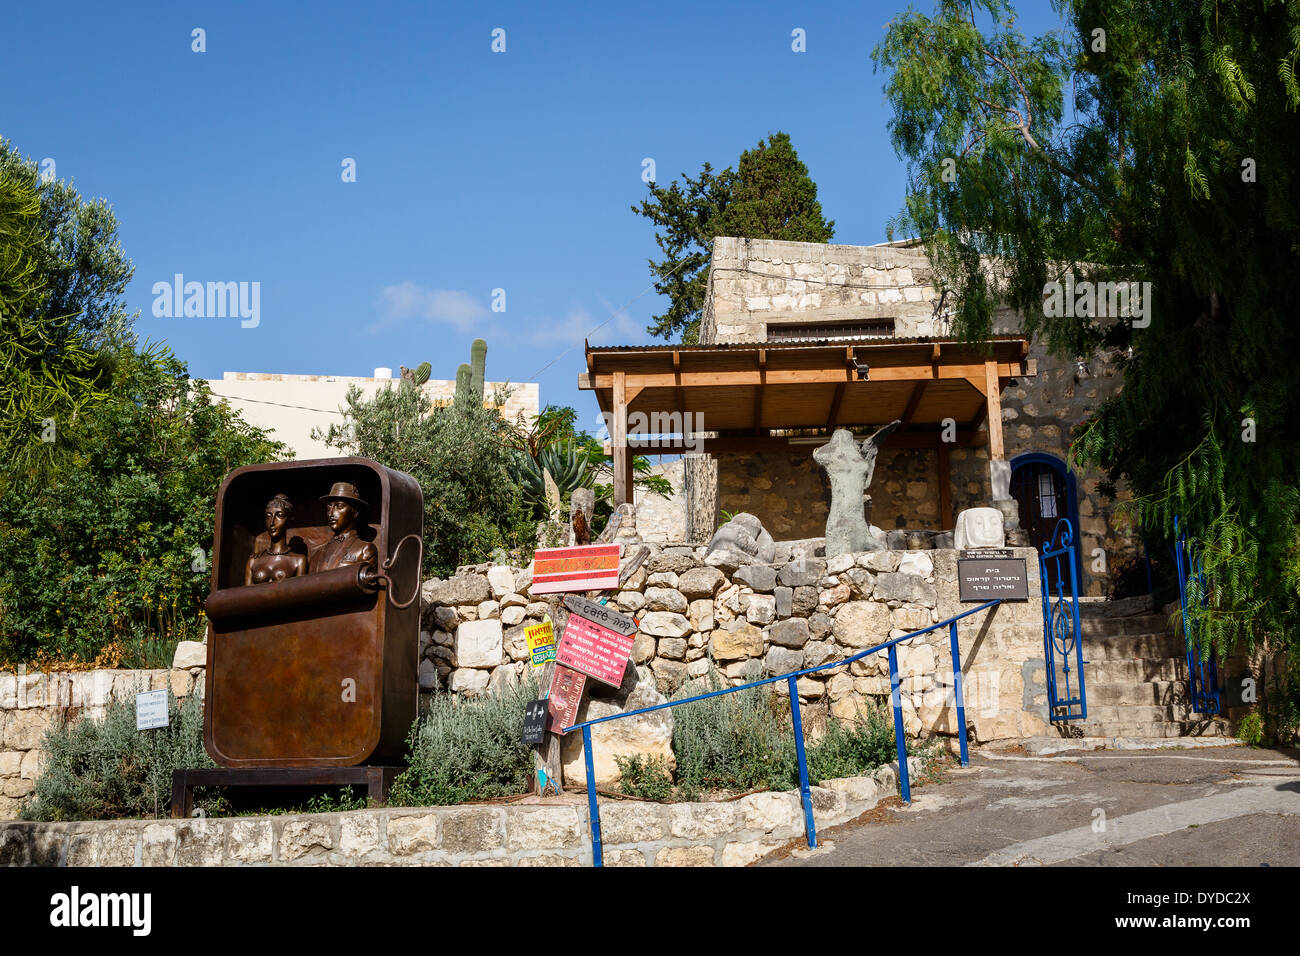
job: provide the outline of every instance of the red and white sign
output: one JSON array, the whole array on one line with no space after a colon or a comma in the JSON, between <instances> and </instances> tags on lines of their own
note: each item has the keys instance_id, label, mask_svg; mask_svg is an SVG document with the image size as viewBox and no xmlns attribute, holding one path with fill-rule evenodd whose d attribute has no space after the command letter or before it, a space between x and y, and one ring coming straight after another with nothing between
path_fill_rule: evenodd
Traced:
<instances>
[{"instance_id":1,"label":"red and white sign","mask_svg":"<svg viewBox=\"0 0 1300 956\"><path fill-rule=\"evenodd\" d=\"M548 698L548 710L550 717L550 732L561 735L565 728L577 723L577 715L586 681L586 676L562 666L555 666Z\"/></svg>"},{"instance_id":2,"label":"red and white sign","mask_svg":"<svg viewBox=\"0 0 1300 956\"><path fill-rule=\"evenodd\" d=\"M618 687L621 683L636 634L625 635L571 612L555 656L557 662L610 686Z\"/></svg>"},{"instance_id":3,"label":"red and white sign","mask_svg":"<svg viewBox=\"0 0 1300 956\"><path fill-rule=\"evenodd\" d=\"M535 552L531 590L533 594L614 589L619 588L619 568L621 544L609 544L546 549L540 549Z\"/></svg>"}]
</instances>

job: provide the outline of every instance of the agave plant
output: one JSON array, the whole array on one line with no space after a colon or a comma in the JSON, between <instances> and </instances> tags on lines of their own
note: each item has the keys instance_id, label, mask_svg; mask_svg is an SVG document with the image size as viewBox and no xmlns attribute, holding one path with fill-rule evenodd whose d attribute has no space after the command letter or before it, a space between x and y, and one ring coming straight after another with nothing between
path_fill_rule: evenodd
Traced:
<instances>
[{"instance_id":1,"label":"agave plant","mask_svg":"<svg viewBox=\"0 0 1300 956\"><path fill-rule=\"evenodd\" d=\"M591 465L571 441L542 448L536 458L522 453L517 455L511 470L512 476L522 489L525 499L541 517L550 512L551 505L547 503L545 474L549 473L558 490L561 502L567 501L574 490L591 486L593 477Z\"/></svg>"}]
</instances>

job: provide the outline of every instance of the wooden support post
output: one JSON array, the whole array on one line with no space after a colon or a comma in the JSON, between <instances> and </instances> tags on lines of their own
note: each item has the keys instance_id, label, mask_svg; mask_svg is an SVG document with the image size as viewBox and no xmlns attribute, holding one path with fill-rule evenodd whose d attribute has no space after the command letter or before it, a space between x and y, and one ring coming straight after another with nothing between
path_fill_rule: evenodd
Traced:
<instances>
[{"instance_id":1,"label":"wooden support post","mask_svg":"<svg viewBox=\"0 0 1300 956\"><path fill-rule=\"evenodd\" d=\"M989 460L1005 460L1005 455L1000 398L1000 391L997 362L990 361L985 363L985 373L987 420L989 436Z\"/></svg>"},{"instance_id":2,"label":"wooden support post","mask_svg":"<svg viewBox=\"0 0 1300 956\"><path fill-rule=\"evenodd\" d=\"M614 479L614 506L631 502L631 460L627 452L627 401L625 372L616 371L613 376L613 431L611 437Z\"/></svg>"},{"instance_id":3,"label":"wooden support post","mask_svg":"<svg viewBox=\"0 0 1300 956\"><path fill-rule=\"evenodd\" d=\"M941 530L952 530L955 526L952 508L952 494L949 444L941 441L937 450L937 466L939 489L939 499L941 523Z\"/></svg>"},{"instance_id":4,"label":"wooden support post","mask_svg":"<svg viewBox=\"0 0 1300 956\"><path fill-rule=\"evenodd\" d=\"M559 736L551 732L548 726L542 743L534 745L535 759L535 771L529 791L545 796L552 792L551 786L553 782L554 793L560 793L562 786L561 741ZM545 664L539 671L539 685L543 695L548 693L556 664L552 662ZM545 772L549 784L543 790L537 771ZM559 629L557 628L557 643L559 636Z\"/></svg>"}]
</instances>

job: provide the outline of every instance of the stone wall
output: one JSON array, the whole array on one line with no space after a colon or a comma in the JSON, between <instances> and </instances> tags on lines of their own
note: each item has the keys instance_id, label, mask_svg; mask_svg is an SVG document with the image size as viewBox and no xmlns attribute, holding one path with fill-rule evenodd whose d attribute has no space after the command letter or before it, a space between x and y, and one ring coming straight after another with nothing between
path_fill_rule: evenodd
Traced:
<instances>
[{"instance_id":1,"label":"stone wall","mask_svg":"<svg viewBox=\"0 0 1300 956\"><path fill-rule=\"evenodd\" d=\"M776 565L712 566L704 561L704 548L653 545L648 560L629 577L610 603L640 621L631 659L637 670L624 684L647 686L644 693L670 695L716 666L732 685L843 659L864 648L924 627L974 606L958 602L956 551L884 551L822 559L794 553L786 543ZM529 570L478 566L466 568L449 580L425 582L422 683L469 695L519 679L528 667L525 628L548 615L558 623L564 615L559 595L532 596ZM1015 549L1027 562L1031 599L976 614L959 622L967 718L978 741L1036 736L1047 731L1037 557L1031 549ZM953 681L946 628L899 646L905 729L910 736L957 733L951 694ZM890 694L886 656L878 655L799 680L799 692L810 728L829 715L851 721L868 699L883 700ZM593 730L599 779L609 780L614 754L636 748L613 736L614 721ZM566 753L566 769L582 779L577 751ZM669 741L659 728L654 749L666 749Z\"/></svg>"},{"instance_id":2,"label":"stone wall","mask_svg":"<svg viewBox=\"0 0 1300 956\"><path fill-rule=\"evenodd\" d=\"M510 805L376 809L326 814L186 820L134 820L69 823L0 823L0 866L318 866L343 865L478 866L589 866L593 863L587 800L568 796L541 803ZM670 866L743 866L804 835L803 812L797 793L759 793L730 802L665 804L600 799L603 865L623 867ZM897 792L895 764L867 776L833 780L812 789L814 822L818 829L847 822ZM908 762L913 774L920 769L915 757Z\"/></svg>"},{"instance_id":3,"label":"stone wall","mask_svg":"<svg viewBox=\"0 0 1300 956\"><path fill-rule=\"evenodd\" d=\"M23 801L33 791L41 764L40 742L45 732L61 720L72 720L82 716L101 719L112 700L131 700L139 692L170 687L177 697L182 698L197 690L201 695L203 666L165 670L99 670L80 672L25 673L0 673L0 820L16 818ZM192 647L203 648L201 644L184 642Z\"/></svg>"}]
</instances>

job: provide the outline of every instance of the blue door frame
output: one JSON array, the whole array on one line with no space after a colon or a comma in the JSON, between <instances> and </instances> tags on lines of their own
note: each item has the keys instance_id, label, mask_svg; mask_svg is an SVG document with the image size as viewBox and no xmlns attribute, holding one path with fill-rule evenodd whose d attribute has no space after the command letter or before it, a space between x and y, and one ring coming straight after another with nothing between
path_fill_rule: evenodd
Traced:
<instances>
[{"instance_id":1,"label":"blue door frame","mask_svg":"<svg viewBox=\"0 0 1300 956\"><path fill-rule=\"evenodd\" d=\"M1077 486L1075 476L1062 459L1050 454L1038 452L1031 452L1015 456L1010 463L1013 482L1016 469L1022 466L1037 463L1047 464L1062 476L1067 496L1066 513L1057 517L1068 519L1070 528L1075 530L1076 534L1073 551L1075 577L1080 586L1083 582L1082 567L1082 542L1078 540L1077 531L1079 527Z\"/></svg>"}]
</instances>

